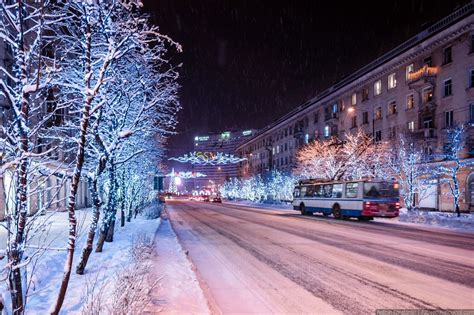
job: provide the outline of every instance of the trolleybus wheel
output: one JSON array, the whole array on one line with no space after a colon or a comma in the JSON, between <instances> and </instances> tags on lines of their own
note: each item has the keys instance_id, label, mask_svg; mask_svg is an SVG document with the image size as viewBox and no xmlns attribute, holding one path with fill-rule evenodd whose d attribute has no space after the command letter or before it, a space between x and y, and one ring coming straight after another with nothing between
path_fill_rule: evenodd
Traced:
<instances>
[{"instance_id":1,"label":"trolleybus wheel","mask_svg":"<svg viewBox=\"0 0 474 315\"><path fill-rule=\"evenodd\" d=\"M300 211L302 215L307 215L306 208L305 210L305 206L302 202L302 204L300 204Z\"/></svg>"},{"instance_id":2,"label":"trolleybus wheel","mask_svg":"<svg viewBox=\"0 0 474 315\"><path fill-rule=\"evenodd\" d=\"M332 211L334 218L339 219L343 219L343 217L341 209L339 205L337 204L335 204L332 209Z\"/></svg>"}]
</instances>

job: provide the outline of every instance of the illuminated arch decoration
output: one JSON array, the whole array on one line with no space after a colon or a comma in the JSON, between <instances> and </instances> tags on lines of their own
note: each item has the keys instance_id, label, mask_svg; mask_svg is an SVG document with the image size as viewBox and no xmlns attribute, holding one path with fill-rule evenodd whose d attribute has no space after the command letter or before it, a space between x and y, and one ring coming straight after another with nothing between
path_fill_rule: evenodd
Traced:
<instances>
[{"instance_id":1,"label":"illuminated arch decoration","mask_svg":"<svg viewBox=\"0 0 474 315\"><path fill-rule=\"evenodd\" d=\"M215 153L213 152L192 152L181 157L173 157L168 159L171 160L177 161L181 163L188 163L202 165L222 165L233 164L241 162L247 160L246 158L242 158L235 156L231 154L227 154L220 152Z\"/></svg>"},{"instance_id":2,"label":"illuminated arch decoration","mask_svg":"<svg viewBox=\"0 0 474 315\"><path fill-rule=\"evenodd\" d=\"M184 179L190 179L206 177L207 175L204 174L199 172L192 172L186 171L178 172L174 172L174 168L173 171L165 176L168 177L178 177Z\"/></svg>"}]
</instances>

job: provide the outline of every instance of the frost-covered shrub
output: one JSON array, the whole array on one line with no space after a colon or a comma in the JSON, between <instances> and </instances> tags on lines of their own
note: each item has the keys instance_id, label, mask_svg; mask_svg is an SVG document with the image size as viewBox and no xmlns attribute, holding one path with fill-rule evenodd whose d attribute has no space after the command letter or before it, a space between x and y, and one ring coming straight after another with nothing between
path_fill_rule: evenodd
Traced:
<instances>
[{"instance_id":1,"label":"frost-covered shrub","mask_svg":"<svg viewBox=\"0 0 474 315\"><path fill-rule=\"evenodd\" d=\"M142 314L147 305L149 305L153 288L157 285L159 280L154 280L149 277L151 266L150 260L153 255L153 238L144 234L141 234L134 238L129 252L131 260L130 264L122 268L116 275L114 281L97 286L97 279L87 285L84 296L84 304L81 313L85 315L111 314L115 315ZM106 292L110 292L108 296Z\"/></svg>"},{"instance_id":2,"label":"frost-covered shrub","mask_svg":"<svg viewBox=\"0 0 474 315\"><path fill-rule=\"evenodd\" d=\"M155 200L148 206L143 208L142 211L142 215L147 219L151 220L159 218L164 207L164 205Z\"/></svg>"}]
</instances>

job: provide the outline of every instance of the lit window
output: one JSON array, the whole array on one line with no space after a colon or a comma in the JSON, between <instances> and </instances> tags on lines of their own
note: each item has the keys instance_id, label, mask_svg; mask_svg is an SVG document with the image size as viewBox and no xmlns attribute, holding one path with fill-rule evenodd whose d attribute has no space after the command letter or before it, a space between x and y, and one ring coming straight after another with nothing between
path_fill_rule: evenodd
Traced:
<instances>
[{"instance_id":1,"label":"lit window","mask_svg":"<svg viewBox=\"0 0 474 315\"><path fill-rule=\"evenodd\" d=\"M382 119L382 108L380 107L378 107L375 112L375 119L378 120Z\"/></svg>"},{"instance_id":2,"label":"lit window","mask_svg":"<svg viewBox=\"0 0 474 315\"><path fill-rule=\"evenodd\" d=\"M443 51L443 65L447 64L452 62L452 47L446 47Z\"/></svg>"},{"instance_id":3,"label":"lit window","mask_svg":"<svg viewBox=\"0 0 474 315\"><path fill-rule=\"evenodd\" d=\"M412 132L415 130L415 123L414 121L410 121L409 123L408 121L408 130Z\"/></svg>"},{"instance_id":4,"label":"lit window","mask_svg":"<svg viewBox=\"0 0 474 315\"><path fill-rule=\"evenodd\" d=\"M444 81L444 95L445 97L453 95L452 94L452 80L450 79Z\"/></svg>"},{"instance_id":5,"label":"lit window","mask_svg":"<svg viewBox=\"0 0 474 315\"><path fill-rule=\"evenodd\" d=\"M382 91L382 84L381 80L374 82L374 95L380 95Z\"/></svg>"},{"instance_id":6,"label":"lit window","mask_svg":"<svg viewBox=\"0 0 474 315\"><path fill-rule=\"evenodd\" d=\"M397 112L397 108L396 103L397 102L393 101L389 103L388 109L388 113L391 115L396 114Z\"/></svg>"},{"instance_id":7,"label":"lit window","mask_svg":"<svg viewBox=\"0 0 474 315\"><path fill-rule=\"evenodd\" d=\"M304 137L305 144L308 144L309 142L309 134L305 134L305 139Z\"/></svg>"},{"instance_id":8,"label":"lit window","mask_svg":"<svg viewBox=\"0 0 474 315\"><path fill-rule=\"evenodd\" d=\"M428 102L432 101L433 97L433 89L432 87L428 87L423 89L423 100L424 102Z\"/></svg>"},{"instance_id":9,"label":"lit window","mask_svg":"<svg viewBox=\"0 0 474 315\"><path fill-rule=\"evenodd\" d=\"M330 136L330 128L327 124L324 128L324 137L326 137L326 138Z\"/></svg>"},{"instance_id":10,"label":"lit window","mask_svg":"<svg viewBox=\"0 0 474 315\"><path fill-rule=\"evenodd\" d=\"M388 75L388 88L390 89L395 88L397 83L396 80L396 75L395 73Z\"/></svg>"},{"instance_id":11,"label":"lit window","mask_svg":"<svg viewBox=\"0 0 474 315\"><path fill-rule=\"evenodd\" d=\"M333 113L337 113L338 111L338 104L336 103L335 102L332 106L332 111Z\"/></svg>"},{"instance_id":12,"label":"lit window","mask_svg":"<svg viewBox=\"0 0 474 315\"><path fill-rule=\"evenodd\" d=\"M414 96L413 94L409 94L407 97L407 109L413 109L414 107Z\"/></svg>"},{"instance_id":13,"label":"lit window","mask_svg":"<svg viewBox=\"0 0 474 315\"><path fill-rule=\"evenodd\" d=\"M353 93L351 97L351 105L356 105L357 101L357 97L356 93Z\"/></svg>"},{"instance_id":14,"label":"lit window","mask_svg":"<svg viewBox=\"0 0 474 315\"><path fill-rule=\"evenodd\" d=\"M406 79L410 78L409 77L409 74L412 72L414 72L414 66L415 65L411 64L407 66L406 69Z\"/></svg>"},{"instance_id":15,"label":"lit window","mask_svg":"<svg viewBox=\"0 0 474 315\"><path fill-rule=\"evenodd\" d=\"M362 101L365 101L369 99L369 89L370 88L367 87L363 88L362 93Z\"/></svg>"},{"instance_id":16,"label":"lit window","mask_svg":"<svg viewBox=\"0 0 474 315\"><path fill-rule=\"evenodd\" d=\"M445 112L445 127L447 128L453 126L453 111L449 111Z\"/></svg>"}]
</instances>

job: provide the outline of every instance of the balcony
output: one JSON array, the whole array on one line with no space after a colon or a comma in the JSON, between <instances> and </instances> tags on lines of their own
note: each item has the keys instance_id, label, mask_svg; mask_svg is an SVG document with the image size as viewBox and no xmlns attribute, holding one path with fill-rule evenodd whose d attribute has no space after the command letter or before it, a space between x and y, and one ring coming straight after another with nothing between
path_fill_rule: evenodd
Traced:
<instances>
[{"instance_id":1,"label":"balcony","mask_svg":"<svg viewBox=\"0 0 474 315\"><path fill-rule=\"evenodd\" d=\"M412 84L417 82L422 81L423 83L427 81L427 79L436 77L438 73L438 68L436 67L430 67L425 65L425 66L416 71L413 71L409 73L408 74L407 80L408 84Z\"/></svg>"},{"instance_id":2,"label":"balcony","mask_svg":"<svg viewBox=\"0 0 474 315\"><path fill-rule=\"evenodd\" d=\"M435 128L421 128L415 133L418 135L419 139L427 139L425 140L432 139L436 139L437 137L437 133Z\"/></svg>"}]
</instances>

